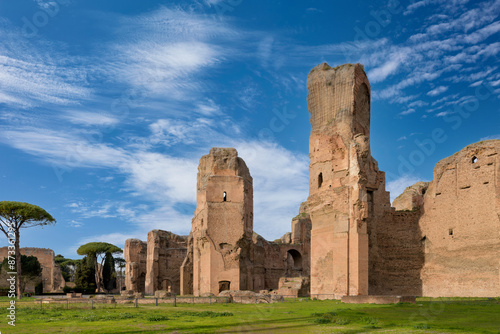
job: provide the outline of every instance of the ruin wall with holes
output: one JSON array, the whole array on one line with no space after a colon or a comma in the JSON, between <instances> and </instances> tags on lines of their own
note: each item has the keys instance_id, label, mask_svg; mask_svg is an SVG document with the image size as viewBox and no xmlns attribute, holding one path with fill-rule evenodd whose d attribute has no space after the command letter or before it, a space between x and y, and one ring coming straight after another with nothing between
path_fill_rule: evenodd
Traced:
<instances>
[{"instance_id":1,"label":"ruin wall with holes","mask_svg":"<svg viewBox=\"0 0 500 334\"><path fill-rule=\"evenodd\" d=\"M197 204L190 235L186 237L159 230L149 232L147 242L134 239L127 240L125 245L126 273L126 289L147 294L153 294L159 290L166 290L172 293L185 295L190 294L197 296L216 295L225 290L278 290L281 278L306 277L298 282L305 282L291 293L302 294L308 290L310 239L311 223L305 202L300 208L298 215L292 219L292 232L287 233L281 238L272 242L266 240L253 231L253 193L252 178L245 163L233 148L212 148L209 153L200 159L197 180Z\"/></svg>"},{"instance_id":2,"label":"ruin wall with holes","mask_svg":"<svg viewBox=\"0 0 500 334\"><path fill-rule=\"evenodd\" d=\"M197 204L190 235L184 238L168 232L156 230L149 233L147 243L136 239L127 240L125 248L127 289L150 294L163 288L175 293L200 295L217 294L223 290L278 290L283 293L309 293L316 298L337 298L348 295L409 295L439 297L500 297L500 140L492 140L476 143L437 163L432 182L419 182L407 188L391 205L390 195L385 188L385 173L379 170L377 161L371 156L370 141L370 84L361 64L347 64L333 68L324 63L312 69L308 79L308 105L311 115L309 195L292 222L291 232L272 242L266 240L253 231L253 182L248 168L235 149L215 148L200 159L197 187Z\"/></svg>"},{"instance_id":3,"label":"ruin wall with holes","mask_svg":"<svg viewBox=\"0 0 500 334\"><path fill-rule=\"evenodd\" d=\"M454 155L439 162L436 166L432 183L420 182L408 188L394 202L392 207L385 186L385 174L378 170L377 163L370 154L370 85L361 64L347 64L333 68L324 63L314 68L308 76L308 106L311 117L309 195L307 204L312 223L311 242L311 294L340 297L346 295L419 295L436 297L441 296L500 296L500 247L499 140L491 140L470 145Z\"/></svg>"},{"instance_id":4,"label":"ruin wall with holes","mask_svg":"<svg viewBox=\"0 0 500 334\"><path fill-rule=\"evenodd\" d=\"M459 152L438 162L434 170L434 176L423 196L423 202L419 224L421 231L421 239L425 261L421 272L422 286L422 294L426 296L464 296L491 297L500 295L500 144L500 140L489 140L467 146Z\"/></svg>"}]
</instances>

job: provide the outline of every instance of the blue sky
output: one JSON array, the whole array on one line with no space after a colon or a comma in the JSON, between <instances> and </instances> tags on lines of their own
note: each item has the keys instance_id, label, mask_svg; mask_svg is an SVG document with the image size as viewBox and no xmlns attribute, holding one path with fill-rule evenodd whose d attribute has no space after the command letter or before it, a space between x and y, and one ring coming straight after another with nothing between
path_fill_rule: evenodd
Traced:
<instances>
[{"instance_id":1,"label":"blue sky","mask_svg":"<svg viewBox=\"0 0 500 334\"><path fill-rule=\"evenodd\" d=\"M122 246L126 238L135 237L145 240L149 229L162 229L188 235L195 206L197 163L214 146L235 147L250 169L254 182L254 230L268 239L276 239L290 229L290 221L308 194L308 140L310 129L306 100L306 76L317 63L328 62L331 66L359 62L364 64L372 89L371 148L381 170L387 172L387 185L393 199L406 187L420 180L431 180L434 164L477 140L500 138L499 118L500 72L498 66L500 1L424 0L414 2L378 1L302 1L212 0L176 1L19 0L0 3L0 200L26 201L41 206L57 219L56 226L22 231L21 246L52 248L57 253L76 258L76 247L88 241L106 241Z\"/></svg>"}]
</instances>

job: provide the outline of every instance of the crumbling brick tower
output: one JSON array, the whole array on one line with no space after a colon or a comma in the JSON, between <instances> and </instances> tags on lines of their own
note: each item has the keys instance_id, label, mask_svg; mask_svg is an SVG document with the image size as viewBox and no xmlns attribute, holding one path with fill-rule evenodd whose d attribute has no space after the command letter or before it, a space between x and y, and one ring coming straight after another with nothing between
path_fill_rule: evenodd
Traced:
<instances>
[{"instance_id":1,"label":"crumbling brick tower","mask_svg":"<svg viewBox=\"0 0 500 334\"><path fill-rule=\"evenodd\" d=\"M253 290L252 265L250 261L253 227L253 182L248 169L244 161L238 157L236 149L230 148L212 148L209 154L202 157L199 164L197 180L197 206L192 224L193 262L193 295L200 295L208 293L217 294L224 290Z\"/></svg>"},{"instance_id":2,"label":"crumbling brick tower","mask_svg":"<svg viewBox=\"0 0 500 334\"><path fill-rule=\"evenodd\" d=\"M308 205L312 223L311 240L311 295L320 294L319 298L337 298L344 295L368 295L369 244L368 225L379 216L384 216L384 210L390 209L389 195L385 190L385 174L378 171L377 163L370 155L370 85L362 66L358 64L348 64L333 68L324 63L312 69L308 77L308 105L312 130L310 138L310 175Z\"/></svg>"}]
</instances>

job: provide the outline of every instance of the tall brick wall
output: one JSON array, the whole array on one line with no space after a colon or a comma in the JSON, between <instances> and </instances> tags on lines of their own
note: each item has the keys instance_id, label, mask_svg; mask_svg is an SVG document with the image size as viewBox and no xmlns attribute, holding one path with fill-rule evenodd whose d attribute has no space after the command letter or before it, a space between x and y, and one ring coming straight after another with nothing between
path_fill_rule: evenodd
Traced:
<instances>
[{"instance_id":1,"label":"tall brick wall","mask_svg":"<svg viewBox=\"0 0 500 334\"><path fill-rule=\"evenodd\" d=\"M208 293L217 294L224 288L221 284L229 285L230 289L243 290L253 290L251 254L250 256L253 230L253 193L252 178L246 164L237 154L235 148L212 148L209 154L201 157L198 171L197 194L197 206L192 225L193 249L193 294L200 295Z\"/></svg>"},{"instance_id":2,"label":"tall brick wall","mask_svg":"<svg viewBox=\"0 0 500 334\"><path fill-rule=\"evenodd\" d=\"M423 244L419 223L421 212L418 210L412 212L398 211L389 213L383 221L383 224L377 224L376 229L370 230L370 256L369 295L414 295L418 296L422 295L422 282L420 278L420 272L424 263Z\"/></svg>"},{"instance_id":3,"label":"tall brick wall","mask_svg":"<svg viewBox=\"0 0 500 334\"><path fill-rule=\"evenodd\" d=\"M145 294L153 294L158 290L165 290L176 294L180 294L180 268L186 256L187 250L187 238L176 235L170 232L159 230L153 230L148 233L147 244L147 261L146 266L145 289Z\"/></svg>"},{"instance_id":4,"label":"tall brick wall","mask_svg":"<svg viewBox=\"0 0 500 334\"><path fill-rule=\"evenodd\" d=\"M138 292L145 292L145 284L147 268L147 243L137 239L129 239L125 241L124 254L124 258L126 262L125 273L125 283L126 289Z\"/></svg>"},{"instance_id":5,"label":"tall brick wall","mask_svg":"<svg viewBox=\"0 0 500 334\"><path fill-rule=\"evenodd\" d=\"M333 68L324 63L312 69L308 77L308 106L311 117L312 130L310 140L309 196L307 202L312 223L311 240L311 293L337 296L367 294L369 287L369 245L368 226L385 217L385 211L390 210L389 194L385 190L385 174L378 171L377 163L370 155L370 85L362 66L358 64L348 64Z\"/></svg>"},{"instance_id":6,"label":"tall brick wall","mask_svg":"<svg viewBox=\"0 0 500 334\"><path fill-rule=\"evenodd\" d=\"M423 295L436 297L441 296L464 296L491 297L500 295L500 144L500 140L491 140L470 145L454 155L440 161L435 167L434 178L424 196L423 214L419 222L424 240L425 262L422 272Z\"/></svg>"}]
</instances>

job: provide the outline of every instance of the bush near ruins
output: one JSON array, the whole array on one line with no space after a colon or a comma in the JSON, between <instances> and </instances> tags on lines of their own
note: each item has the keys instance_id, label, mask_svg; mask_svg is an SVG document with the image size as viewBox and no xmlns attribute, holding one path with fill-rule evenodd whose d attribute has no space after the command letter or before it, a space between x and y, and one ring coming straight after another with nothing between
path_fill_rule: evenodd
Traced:
<instances>
[{"instance_id":1,"label":"bush near ruins","mask_svg":"<svg viewBox=\"0 0 500 334\"><path fill-rule=\"evenodd\" d=\"M93 262L93 258L85 257L78 262L76 271L75 276L75 283L76 287L72 289L68 287L63 288L65 292L72 292L70 291L85 293L95 293L96 288L95 277L95 270Z\"/></svg>"}]
</instances>

